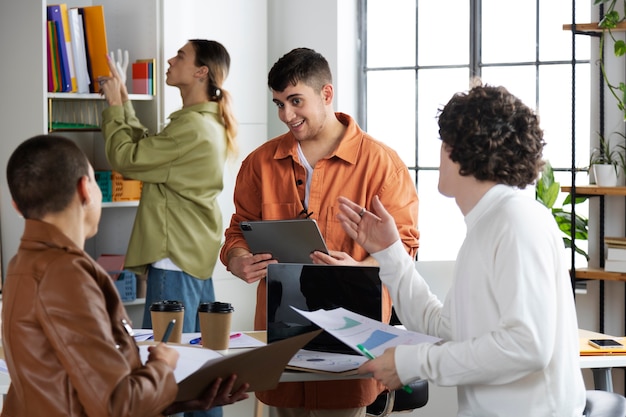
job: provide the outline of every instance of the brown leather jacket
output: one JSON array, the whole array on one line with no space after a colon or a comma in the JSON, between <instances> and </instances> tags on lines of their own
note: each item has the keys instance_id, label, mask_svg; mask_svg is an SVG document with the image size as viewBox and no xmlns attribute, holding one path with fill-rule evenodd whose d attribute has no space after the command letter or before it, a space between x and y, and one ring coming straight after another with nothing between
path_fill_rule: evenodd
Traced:
<instances>
[{"instance_id":1,"label":"brown leather jacket","mask_svg":"<svg viewBox=\"0 0 626 417\"><path fill-rule=\"evenodd\" d=\"M163 361L152 361L143 367L135 340L124 327L124 321L130 322L113 282L97 263L54 226L40 221L27 220L18 252L9 264L3 292L2 323L2 340L11 383L2 412L1 417L74 416L157 416L176 399L177 388L173 373Z\"/></svg>"}]
</instances>

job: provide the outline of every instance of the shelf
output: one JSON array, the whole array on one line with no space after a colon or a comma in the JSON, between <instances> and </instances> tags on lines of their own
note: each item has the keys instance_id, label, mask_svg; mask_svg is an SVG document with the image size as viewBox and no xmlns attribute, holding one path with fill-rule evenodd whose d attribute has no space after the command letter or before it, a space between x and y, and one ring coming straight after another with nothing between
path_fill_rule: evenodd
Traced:
<instances>
[{"instance_id":1,"label":"shelf","mask_svg":"<svg viewBox=\"0 0 626 417\"><path fill-rule=\"evenodd\" d=\"M129 201L109 202L103 202L102 204L102 208L111 208L132 207L137 207L139 204L139 200L134 200L136 201Z\"/></svg>"},{"instance_id":2,"label":"shelf","mask_svg":"<svg viewBox=\"0 0 626 417\"><path fill-rule=\"evenodd\" d=\"M47 96L50 99L79 100L104 100L104 97L97 93L48 93ZM151 95L141 94L129 94L129 99L132 101L151 101L155 99L155 96Z\"/></svg>"},{"instance_id":3,"label":"shelf","mask_svg":"<svg viewBox=\"0 0 626 417\"><path fill-rule=\"evenodd\" d=\"M626 281L626 273L614 272L607 272L602 269L598 268L576 268L575 273L576 279L602 280L619 281Z\"/></svg>"},{"instance_id":4,"label":"shelf","mask_svg":"<svg viewBox=\"0 0 626 417\"><path fill-rule=\"evenodd\" d=\"M593 23L579 23L575 25L577 32L591 32L598 33L610 30L598 27L598 22ZM626 31L626 22L620 22L616 27L611 29L611 31ZM563 30L572 31L573 25L571 24L563 24Z\"/></svg>"},{"instance_id":5,"label":"shelf","mask_svg":"<svg viewBox=\"0 0 626 417\"><path fill-rule=\"evenodd\" d=\"M576 186L576 196L626 196L626 186L608 187L603 187L595 185L585 185L581 186ZM567 192L571 192L572 186L562 186L560 191Z\"/></svg>"},{"instance_id":6,"label":"shelf","mask_svg":"<svg viewBox=\"0 0 626 417\"><path fill-rule=\"evenodd\" d=\"M124 306L141 305L145 304L145 298L136 298L135 300L129 301L124 301L123 304Z\"/></svg>"}]
</instances>

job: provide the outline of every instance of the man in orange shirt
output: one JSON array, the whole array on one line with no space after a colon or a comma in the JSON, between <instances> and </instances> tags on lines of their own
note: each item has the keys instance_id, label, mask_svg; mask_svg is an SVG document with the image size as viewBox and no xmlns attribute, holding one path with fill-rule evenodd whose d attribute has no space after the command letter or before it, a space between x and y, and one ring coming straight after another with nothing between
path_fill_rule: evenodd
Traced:
<instances>
[{"instance_id":1,"label":"man in orange shirt","mask_svg":"<svg viewBox=\"0 0 626 417\"><path fill-rule=\"evenodd\" d=\"M407 168L395 151L363 132L349 115L334 112L332 76L328 63L321 54L306 48L297 48L280 58L269 72L268 81L280 119L289 127L289 132L265 143L250 154L243 162L237 178L234 194L235 209L220 255L222 261L233 274L248 283L258 282L255 329L266 329L266 274L268 264L276 262L269 254L251 254L239 227L240 221L290 219L309 216L317 221L329 249L329 255L317 251L311 256L314 263L352 265L377 265L376 261L346 234L336 218L338 195L346 196L368 208L374 196L378 196L394 217L405 248L412 257L417 252L419 233L417 229L418 197ZM316 416L357 417L365 415L365 409L384 388L372 379L363 380L284 383L274 390L257 393L257 397L266 404L277 407L279 417L308 417L313 409ZM383 300L383 317L388 320L391 314L391 300L385 288Z\"/></svg>"}]
</instances>

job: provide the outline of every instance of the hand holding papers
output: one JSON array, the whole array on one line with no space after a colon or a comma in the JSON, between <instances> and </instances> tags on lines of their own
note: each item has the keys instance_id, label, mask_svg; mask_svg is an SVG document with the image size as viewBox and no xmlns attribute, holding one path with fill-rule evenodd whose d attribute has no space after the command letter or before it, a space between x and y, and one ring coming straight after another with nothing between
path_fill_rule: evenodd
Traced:
<instances>
[{"instance_id":1,"label":"hand holding papers","mask_svg":"<svg viewBox=\"0 0 626 417\"><path fill-rule=\"evenodd\" d=\"M387 348L405 344L436 343L442 339L431 336L398 328L366 317L342 308L327 310L305 311L292 307L296 311L338 339L358 353L363 355L365 350L375 357L381 355ZM356 370L364 360L356 361L351 369ZM294 366L293 360L288 365Z\"/></svg>"},{"instance_id":2,"label":"hand holding papers","mask_svg":"<svg viewBox=\"0 0 626 417\"><path fill-rule=\"evenodd\" d=\"M240 353L224 356L210 349L189 346L175 345L168 345L180 352L180 358L174 373L179 388L176 401L187 401L197 398L219 377L226 380L233 374L237 374L237 382L233 388L233 392L238 390L244 382L250 385L248 391L256 391L272 389L276 386L287 363L294 354L313 338L319 334L321 330L308 333ZM147 355L147 346L139 346L143 361Z\"/></svg>"}]
</instances>

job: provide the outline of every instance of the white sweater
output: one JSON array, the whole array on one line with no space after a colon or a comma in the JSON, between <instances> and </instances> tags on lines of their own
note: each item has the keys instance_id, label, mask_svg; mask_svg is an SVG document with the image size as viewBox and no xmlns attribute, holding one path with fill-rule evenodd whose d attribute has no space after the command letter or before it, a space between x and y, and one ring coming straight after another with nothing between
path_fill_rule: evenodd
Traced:
<instances>
[{"instance_id":1,"label":"white sweater","mask_svg":"<svg viewBox=\"0 0 626 417\"><path fill-rule=\"evenodd\" d=\"M380 264L381 279L388 286L397 312L403 324L409 329L440 337L447 341L439 346L427 344L400 346L396 349L395 360L399 378L405 383L421 378L442 386L458 386L459 416L541 417L546 416L565 417L582 415L585 403L585 390L579 365L578 327L566 251L559 231L548 209L515 189L504 185L498 185L489 190L465 218L467 235L457 258L452 286L443 304L432 294L399 241L388 248L373 255Z\"/></svg>"}]
</instances>

